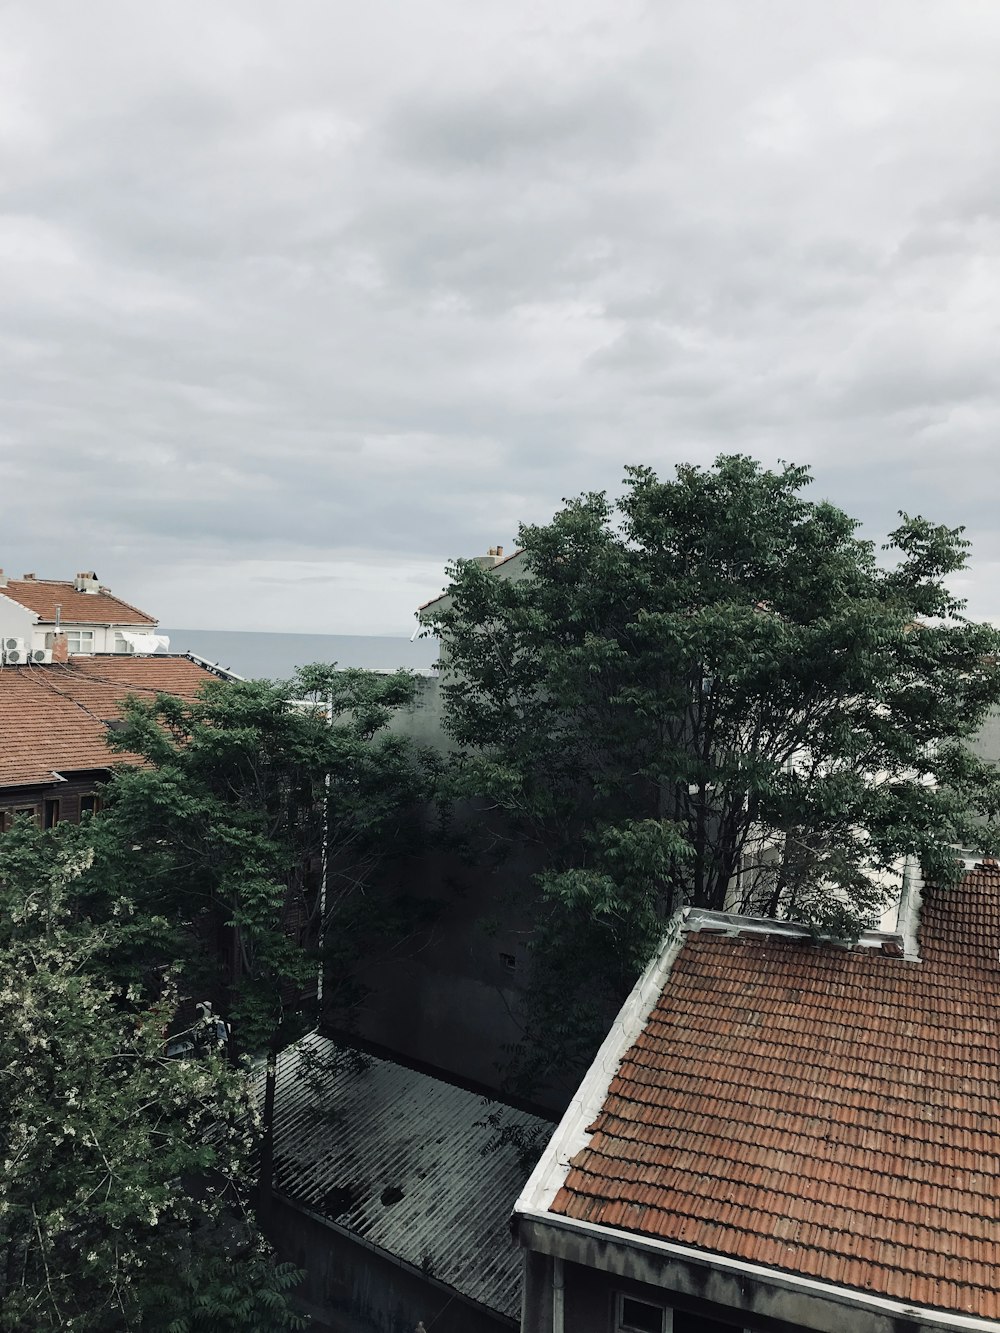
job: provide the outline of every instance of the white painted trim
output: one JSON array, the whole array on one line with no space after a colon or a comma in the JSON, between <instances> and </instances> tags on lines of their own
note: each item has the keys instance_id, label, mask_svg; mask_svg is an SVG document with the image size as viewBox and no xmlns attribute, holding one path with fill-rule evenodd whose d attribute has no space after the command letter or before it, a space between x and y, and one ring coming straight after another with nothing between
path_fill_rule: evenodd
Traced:
<instances>
[{"instance_id":1,"label":"white painted trim","mask_svg":"<svg viewBox=\"0 0 1000 1333\"><path fill-rule=\"evenodd\" d=\"M555 1214L529 1206L520 1207L520 1199L515 1209L519 1216L548 1228L577 1232L632 1249L650 1252L687 1263L692 1263L727 1273L745 1276L764 1283L807 1294L842 1305L852 1304L869 1311L889 1317L905 1317L942 1330L961 1330L965 1333L1000 1333L1000 1322L920 1306L910 1305L850 1288L754 1264L714 1252L698 1250L671 1242Z\"/></svg>"},{"instance_id":2,"label":"white painted trim","mask_svg":"<svg viewBox=\"0 0 1000 1333\"><path fill-rule=\"evenodd\" d=\"M856 940L840 940L833 936L819 935L801 923L770 918L757 918L733 913L697 908L687 910L685 927L689 934L705 929L723 930L728 934L755 934L779 938L814 939L829 947L881 949L883 944L890 943L904 949L904 936L900 930L892 931L869 929L862 931Z\"/></svg>"},{"instance_id":3,"label":"white painted trim","mask_svg":"<svg viewBox=\"0 0 1000 1333\"><path fill-rule=\"evenodd\" d=\"M918 938L917 934L923 900L923 881L917 857L907 856L904 867L902 891L897 916L897 929L903 941L904 956L907 960L920 961Z\"/></svg>"},{"instance_id":4,"label":"white painted trim","mask_svg":"<svg viewBox=\"0 0 1000 1333\"><path fill-rule=\"evenodd\" d=\"M650 1012L658 1000L673 964L683 945L685 911L672 917L660 949L643 973L630 993L514 1206L515 1214L530 1208L547 1209L563 1183L571 1158L586 1145L589 1138L588 1127L603 1106L609 1084L624 1057L646 1025Z\"/></svg>"},{"instance_id":5,"label":"white painted trim","mask_svg":"<svg viewBox=\"0 0 1000 1333\"><path fill-rule=\"evenodd\" d=\"M218 662L214 662L192 651L189 650L179 655L187 658L197 665L225 680L244 682L246 678L226 668L221 667Z\"/></svg>"}]
</instances>

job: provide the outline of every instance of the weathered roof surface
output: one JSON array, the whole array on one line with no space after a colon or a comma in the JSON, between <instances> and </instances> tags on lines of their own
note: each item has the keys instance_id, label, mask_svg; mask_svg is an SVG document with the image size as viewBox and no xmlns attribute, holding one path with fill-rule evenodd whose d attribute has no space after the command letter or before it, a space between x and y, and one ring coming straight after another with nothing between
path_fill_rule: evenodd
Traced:
<instances>
[{"instance_id":1,"label":"weathered roof surface","mask_svg":"<svg viewBox=\"0 0 1000 1333\"><path fill-rule=\"evenodd\" d=\"M115 763L139 762L132 755L112 753L107 744L107 722L118 717L121 703L128 694L152 696L161 691L192 699L202 684L216 677L186 658L122 657L74 658L69 665L0 666L0 788L52 783L54 773L110 768Z\"/></svg>"},{"instance_id":2,"label":"weathered roof surface","mask_svg":"<svg viewBox=\"0 0 1000 1333\"><path fill-rule=\"evenodd\" d=\"M921 924L921 962L889 957L870 949L845 951L759 935L689 935L643 1030L613 1076L585 1148L576 1154L549 1209L563 1216L670 1241L926 1307L997 1319L1000 1310L1000 870L988 866L968 874L958 889L928 893Z\"/></svg>"},{"instance_id":3,"label":"weathered roof surface","mask_svg":"<svg viewBox=\"0 0 1000 1333\"><path fill-rule=\"evenodd\" d=\"M519 1313L521 1260L508 1228L511 1208L527 1174L510 1146L486 1154L496 1132L483 1122L491 1107L477 1094L387 1060L363 1055L363 1064L328 1039L314 1034L279 1057L276 1101L275 1188L385 1252L421 1269L467 1298L514 1319ZM504 1120L547 1139L552 1124L524 1112L504 1107Z\"/></svg>"},{"instance_id":4,"label":"weathered roof surface","mask_svg":"<svg viewBox=\"0 0 1000 1333\"><path fill-rule=\"evenodd\" d=\"M65 624L122 624L155 626L158 622L155 618L114 596L106 588L94 593L78 592L73 581L30 579L8 579L6 585L0 588L0 593L33 612L45 623L55 623L56 605L60 607L61 621Z\"/></svg>"}]
</instances>

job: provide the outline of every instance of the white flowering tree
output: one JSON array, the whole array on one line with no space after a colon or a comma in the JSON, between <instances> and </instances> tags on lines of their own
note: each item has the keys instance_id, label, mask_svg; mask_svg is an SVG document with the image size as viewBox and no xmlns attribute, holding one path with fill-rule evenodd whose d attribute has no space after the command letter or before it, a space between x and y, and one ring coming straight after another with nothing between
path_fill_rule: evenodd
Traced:
<instances>
[{"instance_id":1,"label":"white flowering tree","mask_svg":"<svg viewBox=\"0 0 1000 1333\"><path fill-rule=\"evenodd\" d=\"M71 839L57 855L26 827L7 834L0 870L0 1329L14 1333L43 1330L157 1330L163 1333L193 1333L197 1330L275 1330L302 1327L305 1322L290 1312L285 1294L298 1277L293 1268L275 1265L244 1210L246 1183L252 1179L253 1113L247 1076L208 1050L201 1059L169 1059L163 1041L176 1005L169 979L154 1004L103 979L102 960L116 934L114 924L100 926L74 919L72 885L88 858Z\"/></svg>"}]
</instances>

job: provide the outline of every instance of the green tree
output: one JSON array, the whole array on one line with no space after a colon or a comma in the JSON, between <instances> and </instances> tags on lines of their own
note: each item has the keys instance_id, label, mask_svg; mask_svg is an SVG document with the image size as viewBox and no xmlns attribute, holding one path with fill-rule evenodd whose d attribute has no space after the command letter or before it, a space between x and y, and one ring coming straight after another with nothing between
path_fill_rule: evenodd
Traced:
<instances>
[{"instance_id":1,"label":"green tree","mask_svg":"<svg viewBox=\"0 0 1000 1333\"><path fill-rule=\"evenodd\" d=\"M999 795L994 771L971 756L964 743L1000 698L1000 634L966 619L946 580L965 565L968 544L956 530L904 515L880 555L851 518L830 503L806 501L807 469L786 465L773 472L742 456L723 456L711 469L683 466L666 482L644 467L628 468L624 496L614 504L602 492L573 499L547 525L523 527L518 537L530 577L509 581L466 561L458 564L436 627L445 644L447 725L462 752L455 789L488 797L507 813L512 835L536 846L540 875L538 986L552 991L541 1011L550 1034L574 1008L622 994L654 949L665 917L681 903L795 917L837 934L854 934L882 904L884 877L910 855L939 883L955 875L953 844L984 840L980 817L995 818Z\"/></svg>"},{"instance_id":2,"label":"green tree","mask_svg":"<svg viewBox=\"0 0 1000 1333\"><path fill-rule=\"evenodd\" d=\"M105 792L106 808L90 828L98 851L93 870L79 892L88 911L106 914L109 891L127 908L133 931L116 958L120 976L146 985L151 965L177 961L187 995L211 1000L232 1024L233 1051L268 1052L258 1208L265 1226L270 1197L272 1112L276 1053L316 1023L319 970L325 982L324 1007L344 1014L360 998L353 974L358 961L412 924L415 913L397 891L377 892L377 870L394 851L410 850L420 827L414 810L429 788L430 761L385 728L394 711L413 699L414 678L403 672L385 676L318 665L302 669L291 682L212 682L195 702L161 694L154 702L128 701L123 726L110 735L114 748L143 757L145 766L121 769ZM145 948L137 953L135 931L143 932Z\"/></svg>"},{"instance_id":3,"label":"green tree","mask_svg":"<svg viewBox=\"0 0 1000 1333\"><path fill-rule=\"evenodd\" d=\"M176 1007L176 990L167 977L154 998L106 980L106 961L119 947L113 918L99 926L80 916L74 888L92 864L93 850L75 828L44 835L25 822L0 841L0 1329L13 1333L73 1329L274 1333L306 1324L289 1309L286 1293L299 1276L289 1265L276 1265L247 1213L246 1189L254 1137L254 1114L248 1071L232 1068L209 1049L200 1060L167 1059L163 1039Z\"/></svg>"},{"instance_id":4,"label":"green tree","mask_svg":"<svg viewBox=\"0 0 1000 1333\"><path fill-rule=\"evenodd\" d=\"M184 953L187 983L224 1007L240 1050L258 1050L306 1004L303 1019L310 1021L321 945L333 1004L349 1004L350 964L384 926L383 901L368 894L379 866L395 851L409 848L415 832L414 808L428 787L428 768L406 740L385 730L393 712L411 700L414 686L406 672L388 676L313 665L289 682L211 682L194 702L163 694L152 701L128 700L123 725L109 735L114 749L142 756L146 765L120 769L105 791L105 808L92 830L98 853L96 871L80 892L126 895L139 919L166 918L175 932L164 945L173 960ZM123 966L136 966L134 941L123 952ZM90 911L104 910L96 900L87 900Z\"/></svg>"}]
</instances>

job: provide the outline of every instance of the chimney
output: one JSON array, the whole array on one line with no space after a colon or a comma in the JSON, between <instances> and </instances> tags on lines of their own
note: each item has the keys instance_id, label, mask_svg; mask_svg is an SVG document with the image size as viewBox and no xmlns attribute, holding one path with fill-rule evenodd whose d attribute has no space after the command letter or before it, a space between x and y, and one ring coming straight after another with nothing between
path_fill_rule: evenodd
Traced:
<instances>
[{"instance_id":1,"label":"chimney","mask_svg":"<svg viewBox=\"0 0 1000 1333\"><path fill-rule=\"evenodd\" d=\"M36 576L37 575L33 572L23 574L22 579L28 581L35 580Z\"/></svg>"},{"instance_id":2,"label":"chimney","mask_svg":"<svg viewBox=\"0 0 1000 1333\"><path fill-rule=\"evenodd\" d=\"M83 572L78 572L75 577L74 587L77 592L96 594L100 591L100 585L95 571L85 571Z\"/></svg>"},{"instance_id":3,"label":"chimney","mask_svg":"<svg viewBox=\"0 0 1000 1333\"><path fill-rule=\"evenodd\" d=\"M474 557L474 561L482 568L489 569L493 567L501 561L503 557L503 546L495 546L489 548L486 555L478 556Z\"/></svg>"},{"instance_id":4,"label":"chimney","mask_svg":"<svg viewBox=\"0 0 1000 1333\"><path fill-rule=\"evenodd\" d=\"M68 640L67 636L64 632L58 631L53 634L52 645L52 662L64 664L68 663L69 654L68 651Z\"/></svg>"},{"instance_id":5,"label":"chimney","mask_svg":"<svg viewBox=\"0 0 1000 1333\"><path fill-rule=\"evenodd\" d=\"M4 573L3 569L0 567L0 588L6 587L8 582L7 576Z\"/></svg>"}]
</instances>

